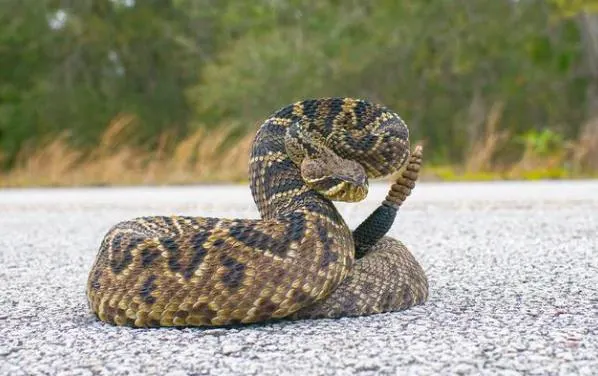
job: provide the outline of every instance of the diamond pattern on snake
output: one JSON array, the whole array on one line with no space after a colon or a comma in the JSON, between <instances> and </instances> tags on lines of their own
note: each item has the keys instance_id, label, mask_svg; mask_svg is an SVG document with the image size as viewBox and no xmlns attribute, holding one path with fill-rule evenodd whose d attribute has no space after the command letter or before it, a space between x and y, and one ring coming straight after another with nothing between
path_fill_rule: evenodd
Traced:
<instances>
[{"instance_id":1,"label":"diamond pattern on snake","mask_svg":"<svg viewBox=\"0 0 598 376\"><path fill-rule=\"evenodd\" d=\"M266 119L257 131L251 151L249 171L251 192L260 214L259 219L244 219L178 216L150 216L131 219L114 225L104 237L89 275L86 292L91 311L101 320L111 324L138 327L176 326L221 326L255 323L279 319L306 319L360 316L406 309L427 301L428 281L423 269L406 247L399 241L386 235L394 220L398 209L414 187L421 164L422 148L417 146L411 153L408 127L396 113L381 105L360 99L343 97L310 99L285 106ZM359 202L367 196L369 180L394 174L401 173L384 201L362 224L351 231L332 201Z\"/></svg>"}]
</instances>

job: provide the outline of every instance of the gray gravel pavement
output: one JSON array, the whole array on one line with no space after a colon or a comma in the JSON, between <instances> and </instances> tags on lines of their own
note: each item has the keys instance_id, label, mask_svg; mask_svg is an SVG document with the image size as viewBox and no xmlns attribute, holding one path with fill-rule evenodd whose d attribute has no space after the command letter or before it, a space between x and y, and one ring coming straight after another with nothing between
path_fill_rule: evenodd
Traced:
<instances>
[{"instance_id":1,"label":"gray gravel pavement","mask_svg":"<svg viewBox=\"0 0 598 376\"><path fill-rule=\"evenodd\" d=\"M231 329L159 329L145 330L113 327L99 322L88 312L84 292L87 275L102 236L117 221L148 214L181 214L238 217L257 217L247 186L224 186L161 188L21 190L0 190L0 375L113 375L117 374L204 375L368 375L405 374L598 375L598 181L567 182L450 184L420 183L401 211L390 234L404 241L427 271L430 282L430 299L426 304L407 311L359 318L278 323ZM384 195L388 185L376 183L365 203L338 205L352 228L372 211Z\"/></svg>"}]
</instances>

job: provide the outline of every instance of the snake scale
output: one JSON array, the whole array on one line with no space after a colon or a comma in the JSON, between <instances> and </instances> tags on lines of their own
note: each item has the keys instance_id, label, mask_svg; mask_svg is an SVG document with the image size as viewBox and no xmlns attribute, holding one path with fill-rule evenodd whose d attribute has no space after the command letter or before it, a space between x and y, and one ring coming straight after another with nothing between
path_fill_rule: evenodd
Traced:
<instances>
[{"instance_id":1,"label":"snake scale","mask_svg":"<svg viewBox=\"0 0 598 376\"><path fill-rule=\"evenodd\" d=\"M236 219L182 216L156 216L136 218L116 224L105 235L89 275L86 292L90 308L100 320L113 324L140 327L173 326L219 326L262 322L276 319L335 318L345 316L358 316L404 309L424 302L428 295L428 283L423 269L401 242L385 235L393 222L398 208L414 186L421 161L421 149L410 152L408 128L398 115L384 106L360 99L331 97L305 100L283 107L262 123L255 136L250 157L250 185L253 198L261 215L261 219ZM331 201L360 202L368 193L368 180L396 173L401 167L403 172L380 207L352 232Z\"/></svg>"}]
</instances>

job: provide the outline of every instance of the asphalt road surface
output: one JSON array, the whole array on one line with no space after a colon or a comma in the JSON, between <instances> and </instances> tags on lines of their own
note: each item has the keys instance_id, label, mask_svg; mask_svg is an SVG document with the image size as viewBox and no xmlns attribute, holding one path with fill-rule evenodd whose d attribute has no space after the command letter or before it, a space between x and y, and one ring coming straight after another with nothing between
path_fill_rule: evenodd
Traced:
<instances>
[{"instance_id":1,"label":"asphalt road surface","mask_svg":"<svg viewBox=\"0 0 598 376\"><path fill-rule=\"evenodd\" d=\"M158 188L23 190L0 190L0 375L114 375L118 374L203 375L368 375L405 374L598 375L598 181L565 182L458 184L420 183L401 211L390 234L404 241L425 268L430 280L430 299L425 305L402 312L359 318L278 323L230 329L144 329L118 328L98 322L88 311L84 292L87 276L103 234L116 222L144 214L178 214L241 217L257 217L247 186ZM352 228L367 216L384 197L387 184L376 184L363 203L338 205Z\"/></svg>"}]
</instances>

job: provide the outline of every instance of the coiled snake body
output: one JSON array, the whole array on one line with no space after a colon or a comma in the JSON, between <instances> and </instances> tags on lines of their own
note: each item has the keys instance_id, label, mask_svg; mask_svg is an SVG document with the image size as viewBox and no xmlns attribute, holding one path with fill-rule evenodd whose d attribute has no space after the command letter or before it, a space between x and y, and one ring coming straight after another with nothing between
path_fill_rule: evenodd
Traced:
<instances>
[{"instance_id":1,"label":"coiled snake body","mask_svg":"<svg viewBox=\"0 0 598 376\"><path fill-rule=\"evenodd\" d=\"M232 219L180 216L142 217L117 224L104 237L87 283L87 295L91 309L101 320L114 324L142 327L153 326L215 326L266 321L279 318L301 319L306 318L354 316L404 309L426 301L429 284L420 265L400 242L384 235L392 223L397 208L413 187L419 165L418 156L411 156L413 168L405 170L402 183L374 213L353 234L330 200L359 201L367 195L368 179L392 174L405 164L410 154L407 127L397 114L380 105L353 98L321 98L294 103L279 110L263 123L255 137L250 160L251 190L262 219Z\"/></svg>"}]
</instances>

